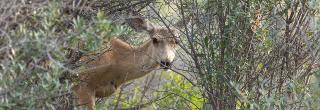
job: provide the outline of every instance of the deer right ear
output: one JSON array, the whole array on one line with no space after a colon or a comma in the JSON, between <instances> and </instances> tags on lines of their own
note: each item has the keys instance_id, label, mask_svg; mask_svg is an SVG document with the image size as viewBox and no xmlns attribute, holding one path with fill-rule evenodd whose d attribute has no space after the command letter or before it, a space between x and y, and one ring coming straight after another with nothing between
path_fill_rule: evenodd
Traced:
<instances>
[{"instance_id":1,"label":"deer right ear","mask_svg":"<svg viewBox=\"0 0 320 110\"><path fill-rule=\"evenodd\" d=\"M143 19L140 17L133 17L126 20L126 21L130 27L131 27L137 31L139 31L139 32L143 30L148 31L150 33L152 33L154 29L155 28L151 25L153 24L148 23Z\"/></svg>"}]
</instances>

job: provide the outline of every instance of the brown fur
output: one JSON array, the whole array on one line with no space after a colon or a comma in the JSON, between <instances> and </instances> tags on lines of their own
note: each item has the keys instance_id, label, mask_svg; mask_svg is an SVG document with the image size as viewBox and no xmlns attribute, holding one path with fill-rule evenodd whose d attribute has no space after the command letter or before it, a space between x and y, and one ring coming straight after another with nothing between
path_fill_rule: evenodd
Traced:
<instances>
[{"instance_id":1,"label":"brown fur","mask_svg":"<svg viewBox=\"0 0 320 110\"><path fill-rule=\"evenodd\" d=\"M91 110L95 107L95 97L107 97L113 94L120 85L131 80L136 79L145 75L149 73L153 70L160 68L160 62L163 61L168 62L172 62L174 57L176 42L170 31L174 31L163 28L153 28L148 30L151 38L139 46L133 46L126 43L117 38L113 38L111 41L111 51L106 52L89 63L87 67L89 68L79 72L80 83L72 87L74 93L78 100L79 104L83 105L87 105L87 108Z\"/></svg>"}]
</instances>

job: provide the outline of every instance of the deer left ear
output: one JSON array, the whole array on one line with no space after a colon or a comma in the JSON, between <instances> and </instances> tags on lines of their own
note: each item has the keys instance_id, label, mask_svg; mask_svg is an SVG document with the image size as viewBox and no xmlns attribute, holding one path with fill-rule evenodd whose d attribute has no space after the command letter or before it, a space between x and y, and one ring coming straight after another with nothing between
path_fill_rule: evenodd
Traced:
<instances>
[{"instance_id":1,"label":"deer left ear","mask_svg":"<svg viewBox=\"0 0 320 110\"><path fill-rule=\"evenodd\" d=\"M143 18L138 16L138 17L136 16L131 18L128 18L126 21L130 27L131 27L137 31L141 31L144 30L150 33L152 33L154 29L153 25L150 23L146 22Z\"/></svg>"}]
</instances>

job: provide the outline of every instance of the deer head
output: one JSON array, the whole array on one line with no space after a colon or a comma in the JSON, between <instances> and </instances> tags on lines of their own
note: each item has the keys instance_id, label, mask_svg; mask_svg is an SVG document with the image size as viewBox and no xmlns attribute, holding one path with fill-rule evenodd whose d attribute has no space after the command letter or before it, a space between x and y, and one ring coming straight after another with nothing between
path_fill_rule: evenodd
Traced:
<instances>
[{"instance_id":1,"label":"deer head","mask_svg":"<svg viewBox=\"0 0 320 110\"><path fill-rule=\"evenodd\" d=\"M149 42L151 43L151 52L152 50L150 57L158 63L160 64L161 68L165 69L169 69L175 57L175 50L177 46L176 35L176 29L172 27L169 28L165 27L158 27L151 25L153 24L148 23L143 19L139 17L135 18L130 18L128 22L131 27L138 31L144 30L147 31L150 38Z\"/></svg>"}]
</instances>

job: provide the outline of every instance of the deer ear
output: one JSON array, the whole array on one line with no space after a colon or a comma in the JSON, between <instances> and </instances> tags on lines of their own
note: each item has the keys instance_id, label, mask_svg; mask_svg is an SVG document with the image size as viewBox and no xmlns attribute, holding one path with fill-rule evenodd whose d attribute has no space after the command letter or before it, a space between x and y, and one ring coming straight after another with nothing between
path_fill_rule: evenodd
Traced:
<instances>
[{"instance_id":1,"label":"deer ear","mask_svg":"<svg viewBox=\"0 0 320 110\"><path fill-rule=\"evenodd\" d=\"M130 27L131 27L137 31L139 31L139 32L143 30L148 31L150 33L152 33L154 29L154 27L152 26L153 25L147 22L143 19L140 17L133 17L126 20L126 21Z\"/></svg>"}]
</instances>

